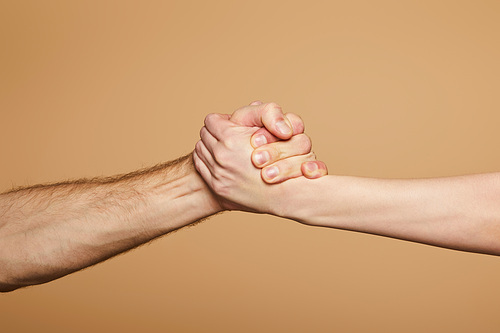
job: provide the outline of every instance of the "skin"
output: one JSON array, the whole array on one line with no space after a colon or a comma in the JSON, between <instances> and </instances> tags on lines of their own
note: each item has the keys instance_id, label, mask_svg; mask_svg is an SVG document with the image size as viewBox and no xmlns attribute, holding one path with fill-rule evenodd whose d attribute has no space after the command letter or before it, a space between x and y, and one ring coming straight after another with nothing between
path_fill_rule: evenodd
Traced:
<instances>
[{"instance_id":1,"label":"skin","mask_svg":"<svg viewBox=\"0 0 500 333\"><path fill-rule=\"evenodd\" d=\"M215 194L195 170L191 154L176 160L147 169L109 178L84 179L76 181L17 189L0 195L0 291L7 292L26 286L45 283L90 266L212 215L229 209L226 199ZM249 134L259 130L271 141L284 140L302 134L304 126L300 118L293 115L285 116L279 106L273 103L266 104L255 102L226 117L242 131ZM311 160L310 151L301 150L305 155L297 157L297 163ZM255 207L255 211L266 212L264 207ZM260 170L252 166L255 175L260 175ZM250 136L247 136L247 145L251 150Z\"/></svg>"},{"instance_id":2,"label":"skin","mask_svg":"<svg viewBox=\"0 0 500 333\"><path fill-rule=\"evenodd\" d=\"M182 158L154 168L108 179L83 180L72 182L27 188L5 193L0 196L0 268L0 289L5 292L25 286L44 283L66 275L102 261L165 234L221 211L217 201L193 168L191 156Z\"/></svg>"},{"instance_id":3,"label":"skin","mask_svg":"<svg viewBox=\"0 0 500 333\"><path fill-rule=\"evenodd\" d=\"M262 145L254 150L248 143L252 130L238 127L223 117L211 116L200 142L196 147L194 158L195 166L212 190L223 198L225 207L243 207L256 210L263 206L272 214L294 220L309 225L343 229L374 234L464 251L500 255L500 173L429 179L396 180L338 176L327 176L312 180L303 177L295 178L273 185L262 182L259 173L254 168L256 151L269 150L283 150L283 141ZM279 165L278 179L298 171L299 163L293 157L281 159L279 154L269 153L278 159L271 165ZM322 163L311 160L300 165L301 170L310 177L321 170ZM263 176L264 181L274 182ZM296 152L302 151L297 147Z\"/></svg>"},{"instance_id":4,"label":"skin","mask_svg":"<svg viewBox=\"0 0 500 333\"><path fill-rule=\"evenodd\" d=\"M300 133L303 129L303 122L296 122L302 126L291 126L299 129L294 132L294 136L288 141L279 141L266 133L259 127L240 126L232 120L234 116L222 114L209 114L205 119L205 125L200 132L201 140L197 142L193 156L196 168L210 187L219 196L221 205L224 209L272 213L276 207L267 197L280 196L280 187L276 187L269 184L282 182L286 180L299 177L305 179L301 170L305 164L316 161L316 155L312 152L310 139L304 134ZM267 147L269 159L262 164L254 154L254 166L248 157L253 153L256 141L263 145L259 148L261 152ZM311 178L317 178L327 173L325 163L319 162L319 168L307 176ZM247 191L233 191L233 185L236 180L241 182L240 186L244 187ZM265 135L267 144L260 140L256 140L261 135ZM233 157L246 157L244 163L238 158ZM262 171L255 166L263 167ZM263 200L254 200L259 197ZM212 173L215 169L218 173Z\"/></svg>"},{"instance_id":5,"label":"skin","mask_svg":"<svg viewBox=\"0 0 500 333\"><path fill-rule=\"evenodd\" d=\"M302 120L298 115L291 113L284 114L284 120L292 129L293 136L289 137L289 132L285 135L280 134L278 130L272 132L267 129L271 127L264 125L270 121L263 121L262 124L253 122L249 119L244 119L244 117L250 118L248 113L242 112L239 109L230 116L226 115L208 115L205 122L210 122L210 117L228 119L238 125L253 126L255 131L253 133L250 140L251 146L256 149L252 152L252 162L256 168L262 168L261 175L262 179L269 184L282 182L288 179L303 176L312 179L318 178L328 174L327 168L324 162L316 161L314 153L312 151L312 144L310 139L304 132L305 128ZM268 103L268 108L279 110L281 111L281 107L274 103ZM303 160L297 157L306 154L310 154L309 159ZM263 102L257 101L249 105L261 105ZM200 132L200 136L206 129L206 125ZM277 119L280 113L276 113L273 118ZM274 124L280 123L277 120Z\"/></svg>"}]
</instances>

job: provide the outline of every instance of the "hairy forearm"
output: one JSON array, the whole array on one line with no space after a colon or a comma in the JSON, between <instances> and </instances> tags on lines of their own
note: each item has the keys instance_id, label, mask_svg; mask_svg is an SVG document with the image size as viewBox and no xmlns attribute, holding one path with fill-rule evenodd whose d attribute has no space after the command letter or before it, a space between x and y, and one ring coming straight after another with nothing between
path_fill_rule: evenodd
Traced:
<instances>
[{"instance_id":1,"label":"hairy forearm","mask_svg":"<svg viewBox=\"0 0 500 333\"><path fill-rule=\"evenodd\" d=\"M317 180L308 181L300 180L289 186L297 186L298 191L290 198L289 209L283 212L284 216L312 225L323 226L370 233L466 251L500 255L500 178L500 173L444 178L408 180L390 180L353 177L327 176Z\"/></svg>"},{"instance_id":2,"label":"hairy forearm","mask_svg":"<svg viewBox=\"0 0 500 333\"><path fill-rule=\"evenodd\" d=\"M34 187L12 191L0 195L0 288L5 291L28 285L43 283L55 279L99 262L215 213L219 210L217 202L194 169L190 155L178 160L146 170L112 178L86 180Z\"/></svg>"}]
</instances>

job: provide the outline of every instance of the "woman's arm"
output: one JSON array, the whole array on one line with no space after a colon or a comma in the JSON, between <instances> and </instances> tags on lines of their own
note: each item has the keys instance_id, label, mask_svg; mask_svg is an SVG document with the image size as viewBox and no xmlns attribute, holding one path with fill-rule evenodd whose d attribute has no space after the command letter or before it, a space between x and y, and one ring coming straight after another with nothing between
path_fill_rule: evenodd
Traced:
<instances>
[{"instance_id":1,"label":"woman's arm","mask_svg":"<svg viewBox=\"0 0 500 333\"><path fill-rule=\"evenodd\" d=\"M206 131L194 152L195 166L207 183L217 194L231 202L236 209L253 209L292 219L310 225L337 228L380 235L466 251L500 255L500 174L489 174L447 178L411 180L390 180L353 177L327 176L312 180L301 177L288 180L279 184L270 185L263 182L257 169L251 164L257 164L255 158L256 151L267 148L263 146L254 151L248 144L248 137L254 133L241 130L222 119L213 117L206 125ZM282 159L266 166L263 171L272 166L277 166L278 175L298 172L304 159L296 157ZM318 164L306 160L301 169L306 171L308 166ZM268 148L278 143L271 143ZM295 148L288 147L289 152Z\"/></svg>"},{"instance_id":2,"label":"woman's arm","mask_svg":"<svg viewBox=\"0 0 500 333\"><path fill-rule=\"evenodd\" d=\"M283 210L282 215L310 225L331 227L380 235L464 251L500 255L500 173L444 178L406 180L384 179L374 179L355 177L328 176L312 181L289 185L300 186L301 191L290 191L289 199L290 205Z\"/></svg>"}]
</instances>

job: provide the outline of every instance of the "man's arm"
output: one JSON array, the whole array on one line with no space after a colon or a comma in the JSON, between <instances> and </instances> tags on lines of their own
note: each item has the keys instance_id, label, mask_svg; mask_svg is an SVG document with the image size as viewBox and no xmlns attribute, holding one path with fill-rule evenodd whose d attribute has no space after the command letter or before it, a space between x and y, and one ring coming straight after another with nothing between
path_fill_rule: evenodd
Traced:
<instances>
[{"instance_id":1,"label":"man's arm","mask_svg":"<svg viewBox=\"0 0 500 333\"><path fill-rule=\"evenodd\" d=\"M25 286L44 283L92 265L158 237L228 208L224 199L214 194L193 167L192 156L188 155L177 160L152 168L116 177L86 180L48 185L40 185L0 194L0 291L9 291ZM233 120L245 128L252 128L267 136L270 142L289 138L304 131L302 120L295 116L286 117L277 104L256 102L233 113ZM227 120L232 116L226 115Z\"/></svg>"},{"instance_id":2,"label":"man's arm","mask_svg":"<svg viewBox=\"0 0 500 333\"><path fill-rule=\"evenodd\" d=\"M202 138L203 145L198 144L194 158L196 167L212 189L221 196L233 200L235 204L257 209L261 207L266 212L298 221L310 225L330 227L369 233L466 251L500 255L500 173L447 178L412 180L388 180L353 177L327 176L312 180L299 177L274 185L264 184L252 170L249 158L251 154L255 165L255 153L246 143L250 134L237 129L222 119L215 119L207 125L207 130L213 135ZM280 173L285 174L300 167L300 163L292 158L278 159ZM302 165L303 170L320 165L315 161L304 161ZM282 150L284 146L273 142L267 148Z\"/></svg>"},{"instance_id":3,"label":"man's arm","mask_svg":"<svg viewBox=\"0 0 500 333\"><path fill-rule=\"evenodd\" d=\"M195 170L192 161L192 156L188 155L177 160L145 170L111 178L96 179L33 187L11 191L0 195L0 291L10 291L24 286L44 283L92 265L172 231L221 211L218 201Z\"/></svg>"}]
</instances>

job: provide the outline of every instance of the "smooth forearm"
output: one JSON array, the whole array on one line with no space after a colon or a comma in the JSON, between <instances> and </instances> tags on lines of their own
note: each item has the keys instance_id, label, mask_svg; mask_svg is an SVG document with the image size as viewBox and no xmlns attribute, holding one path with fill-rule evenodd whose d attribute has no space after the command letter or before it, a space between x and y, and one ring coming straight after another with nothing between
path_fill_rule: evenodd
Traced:
<instances>
[{"instance_id":1,"label":"smooth forearm","mask_svg":"<svg viewBox=\"0 0 500 333\"><path fill-rule=\"evenodd\" d=\"M495 254L500 254L500 207L498 203L500 199L500 173L458 177L410 180L391 180L350 177L329 176L307 182L299 179L296 185L299 191L291 197L290 210L283 212L285 216L311 225L324 226L369 233L467 251Z\"/></svg>"},{"instance_id":2,"label":"smooth forearm","mask_svg":"<svg viewBox=\"0 0 500 333\"><path fill-rule=\"evenodd\" d=\"M183 159L151 169L119 177L106 179L86 180L63 184L34 187L0 195L0 281L5 286L10 285L16 287L46 282L99 262L217 212L217 203L193 167L191 155Z\"/></svg>"}]
</instances>

